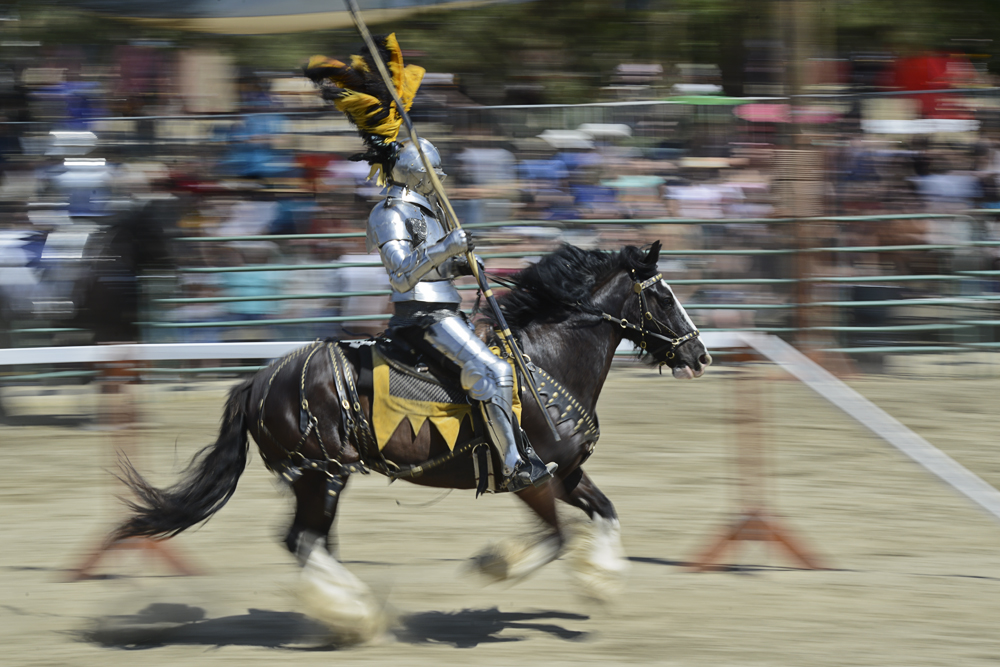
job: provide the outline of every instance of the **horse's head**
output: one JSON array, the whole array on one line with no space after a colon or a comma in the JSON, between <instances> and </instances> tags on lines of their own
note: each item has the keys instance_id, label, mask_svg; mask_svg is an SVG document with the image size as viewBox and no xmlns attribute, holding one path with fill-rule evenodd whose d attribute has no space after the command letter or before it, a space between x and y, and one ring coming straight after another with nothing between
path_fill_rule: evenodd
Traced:
<instances>
[{"instance_id":1,"label":"horse's head","mask_svg":"<svg viewBox=\"0 0 1000 667\"><path fill-rule=\"evenodd\" d=\"M674 377L680 379L692 379L701 376L712 361L696 327L670 287L656 268L660 247L658 240L649 249L645 256L638 258L629 272L636 301L625 310L633 315L623 318L619 323L625 330L625 336L648 354L651 361L661 366L666 365L671 369Z\"/></svg>"},{"instance_id":2,"label":"horse's head","mask_svg":"<svg viewBox=\"0 0 1000 667\"><path fill-rule=\"evenodd\" d=\"M621 335L642 349L650 362L670 367L675 378L689 379L701 376L711 360L696 328L658 271L657 265L661 244L657 242L646 250L626 245L619 254L602 250L585 250L566 244L520 272L512 280L513 288L499 299L508 326L521 331L533 325L562 327L573 314L582 314L587 327L595 316L622 328Z\"/></svg>"}]
</instances>

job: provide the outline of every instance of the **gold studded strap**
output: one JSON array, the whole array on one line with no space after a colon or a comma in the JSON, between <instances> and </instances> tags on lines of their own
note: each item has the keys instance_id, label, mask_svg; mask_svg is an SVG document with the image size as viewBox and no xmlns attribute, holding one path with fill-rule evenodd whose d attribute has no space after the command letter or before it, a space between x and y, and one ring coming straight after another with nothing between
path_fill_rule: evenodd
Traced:
<instances>
[{"instance_id":1,"label":"gold studded strap","mask_svg":"<svg viewBox=\"0 0 1000 667\"><path fill-rule=\"evenodd\" d=\"M584 407L569 390L546 371L534 364L529 364L530 371L535 375L539 393L545 401L545 409L555 405L560 411L559 417L555 419L557 425L570 421L573 425L573 435L582 434L588 446L588 455L593 452L600 434L597 416Z\"/></svg>"},{"instance_id":2,"label":"gold studded strap","mask_svg":"<svg viewBox=\"0 0 1000 667\"><path fill-rule=\"evenodd\" d=\"M633 288L636 293L640 293L644 290L650 287L657 282L662 279L662 273L658 273L650 278L644 281L640 282L636 281Z\"/></svg>"}]
</instances>

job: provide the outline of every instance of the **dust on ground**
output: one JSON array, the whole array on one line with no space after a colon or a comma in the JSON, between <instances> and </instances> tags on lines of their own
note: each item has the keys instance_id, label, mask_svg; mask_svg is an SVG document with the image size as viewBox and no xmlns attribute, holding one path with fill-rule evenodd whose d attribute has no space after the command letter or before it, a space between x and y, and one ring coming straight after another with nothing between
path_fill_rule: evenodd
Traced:
<instances>
[{"instance_id":1,"label":"dust on ground","mask_svg":"<svg viewBox=\"0 0 1000 667\"><path fill-rule=\"evenodd\" d=\"M425 489L375 476L353 478L339 509L340 558L398 615L393 636L374 645L341 649L316 646L316 628L297 611L291 593L298 567L280 543L290 517L292 500L254 456L232 501L209 523L166 544L202 575L178 576L150 551L109 554L99 568L108 578L70 583L63 581L120 514L115 497L122 489L109 473L118 447L157 483L169 483L198 448L214 439L228 382L160 383L133 387L138 417L133 429L110 430L89 418L99 407L93 387L30 391L7 387L3 396L13 415L0 428L0 638L4 665L197 665L470 664L847 665L994 665L1000 657L995 621L1000 610L1000 524L799 383L767 369L750 385L762 408L759 441L766 444L765 500L791 535L832 569L807 571L781 550L749 542L722 558L736 569L696 574L685 566L735 520L741 508L737 442L749 442L736 393L746 384L732 368L714 369L699 381L679 382L636 366L613 370L600 403L602 439L586 469L618 508L631 569L624 593L611 605L590 604L576 595L565 563L557 561L515 587L485 586L462 570L468 557L489 542L536 527L515 498ZM849 379L851 386L984 479L1000 486L1000 459L996 455L1000 382L996 374L915 374Z\"/></svg>"}]
</instances>

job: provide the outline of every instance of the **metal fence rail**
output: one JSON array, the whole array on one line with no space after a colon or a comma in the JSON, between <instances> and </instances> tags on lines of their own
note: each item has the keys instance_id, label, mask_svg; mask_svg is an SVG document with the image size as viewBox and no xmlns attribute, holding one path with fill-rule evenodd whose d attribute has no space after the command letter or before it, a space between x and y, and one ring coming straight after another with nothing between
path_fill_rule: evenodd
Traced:
<instances>
[{"instance_id":1,"label":"metal fence rail","mask_svg":"<svg viewBox=\"0 0 1000 667\"><path fill-rule=\"evenodd\" d=\"M989 237L980 221L984 215L1000 215L993 211L971 211L964 215L912 214L875 216L827 216L800 220L801 225L834 224L850 229L852 225L912 220L952 220L972 229L966 242L954 243L794 247L795 238L790 234L775 235L786 247L728 247L732 240L726 233L706 235L702 229L755 226L785 230L794 218L702 219L685 218L628 220L503 221L478 225L488 242L479 252L489 267L498 261L536 259L546 248L525 251L490 241L492 232L500 231L516 238L518 225L550 225L567 232L585 230L609 234L623 224L652 241L651 227L676 226L696 230L698 245L661 250L663 262L683 261L688 270L664 272L672 286L687 292L680 297L706 331L766 331L794 339L805 333L829 335L824 349L853 354L883 354L891 350L920 351L994 349L1000 345L1000 271L988 267L996 260L1000 240ZM280 339L282 327L304 325L321 326L363 322L376 325L388 319L389 313L341 314L339 308L355 298L384 299L391 293L386 284L378 288L251 295L174 296L171 290L148 291L144 312L151 315L143 325L151 340L167 342L189 330L254 328ZM900 253L934 253L940 260L933 273L863 275L834 275L802 269L802 257L893 256ZM374 259L360 262L277 263L242 266L181 267L181 275L217 275L266 272L335 271L382 266ZM278 310L258 321L221 317L195 321L183 319L177 309L185 306L238 304L249 302L273 303ZM303 240L322 241L364 237L364 232L206 237L181 237L179 244L219 244L266 241L277 244ZM309 317L281 317L280 305L289 302L316 302L318 307L331 307L331 313ZM711 312L753 314L758 321L747 324L714 325ZM722 258L741 257L763 264L737 273L714 264ZM54 333L58 328L34 328L21 333ZM788 258L779 269L769 265L769 258ZM459 286L466 294L477 289L473 284Z\"/></svg>"},{"instance_id":2,"label":"metal fence rail","mask_svg":"<svg viewBox=\"0 0 1000 667\"><path fill-rule=\"evenodd\" d=\"M774 277L744 275L712 276L711 261L725 257L787 257L794 260L803 256L835 255L887 255L911 252L944 254L946 259L958 251L970 252L982 262L989 262L988 249L1000 247L1000 240L985 237L980 232L965 243L956 243L757 248L710 247L713 240L726 244L725 233L717 240L702 235L702 247L670 248L660 251L663 258L703 262L702 278L668 277L673 286L692 290L685 302L688 311L786 312L791 319L785 324L727 328L704 326L705 330L732 331L762 330L794 338L802 332L835 334L826 350L873 355L893 350L930 351L996 347L1000 310L1000 282L990 280L1000 274L1000 270L959 268L952 271L905 275L814 275L803 273ZM793 218L705 219L678 218L631 220L567 220L544 223L516 221L489 223L487 229L516 229L516 225L556 224L564 230L604 230L624 225L639 230L653 226L719 227L755 225L786 226L797 221ZM298 300L341 301L356 297L385 297L391 292L386 288L371 290L269 295L265 296L172 297L155 299L157 307L263 301L277 302ZM189 267L182 271L191 274L216 274L269 271L333 270L382 266L377 260L366 262L333 262L321 264L273 264L232 267ZM876 216L826 216L799 220L803 224L831 223L848 226L861 223L887 223L910 220L960 220L977 228L977 218L971 215L903 214ZM364 236L360 233L279 236L187 237L179 240L186 243L225 243L237 241L270 241L339 239ZM368 315L301 318L275 318L248 324L253 327L386 320L388 313ZM912 284L911 293L890 298L843 298L853 286L896 286L895 291ZM495 244L479 253L488 265L497 260L519 260L538 257L542 251L508 250ZM249 326L246 322L220 320L204 322L163 321L147 323L150 328L171 329ZM856 316L878 310L881 322L866 322ZM843 344L853 338L876 335L874 339L855 345ZM815 297L799 301L803 285L809 285ZM884 345L886 335L899 338L893 345ZM800 314L825 313L825 321L815 322L816 316ZM733 295L732 287L752 290ZM962 334L942 342L941 335ZM472 284L459 289L476 290Z\"/></svg>"}]
</instances>

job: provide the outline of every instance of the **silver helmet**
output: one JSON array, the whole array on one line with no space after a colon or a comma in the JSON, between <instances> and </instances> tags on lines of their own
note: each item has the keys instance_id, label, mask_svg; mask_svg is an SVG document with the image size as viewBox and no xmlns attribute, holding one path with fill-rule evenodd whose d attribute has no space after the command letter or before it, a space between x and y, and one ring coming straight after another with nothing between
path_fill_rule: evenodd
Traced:
<instances>
[{"instance_id":1,"label":"silver helmet","mask_svg":"<svg viewBox=\"0 0 1000 667\"><path fill-rule=\"evenodd\" d=\"M391 183L404 186L421 194L428 195L433 193L433 186L422 161L419 152L412 142L407 142L398 154L390 176ZM439 152L431 142L423 138L419 138L420 146L439 179L443 180L446 176L441 167L441 160Z\"/></svg>"}]
</instances>

